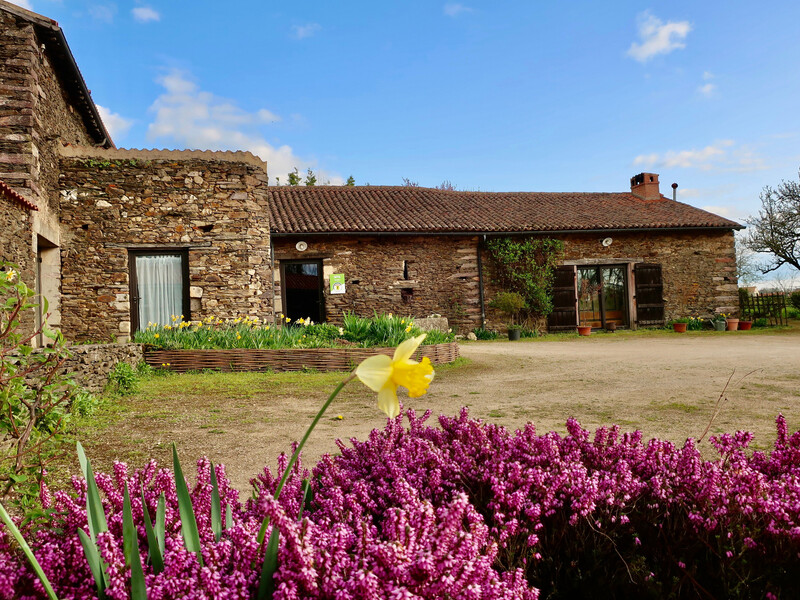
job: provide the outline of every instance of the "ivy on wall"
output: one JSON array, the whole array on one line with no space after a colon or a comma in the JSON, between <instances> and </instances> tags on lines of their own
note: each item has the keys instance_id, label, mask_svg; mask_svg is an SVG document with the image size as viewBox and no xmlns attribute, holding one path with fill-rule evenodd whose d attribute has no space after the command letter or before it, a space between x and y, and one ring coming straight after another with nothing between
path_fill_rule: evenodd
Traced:
<instances>
[{"instance_id":1,"label":"ivy on wall","mask_svg":"<svg viewBox=\"0 0 800 600\"><path fill-rule=\"evenodd\" d=\"M563 257L564 246L562 241L546 238L515 239L506 237L493 239L487 242L487 250L494 267L496 281L504 290L521 294L527 305L527 310L530 316L546 316L552 312L552 289L555 268Z\"/></svg>"}]
</instances>

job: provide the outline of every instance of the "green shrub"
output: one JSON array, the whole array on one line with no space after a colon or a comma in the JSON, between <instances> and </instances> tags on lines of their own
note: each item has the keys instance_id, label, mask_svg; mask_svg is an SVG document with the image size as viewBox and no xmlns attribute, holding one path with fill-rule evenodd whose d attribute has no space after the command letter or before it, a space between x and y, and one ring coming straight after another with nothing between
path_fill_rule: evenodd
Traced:
<instances>
[{"instance_id":1,"label":"green shrub","mask_svg":"<svg viewBox=\"0 0 800 600\"><path fill-rule=\"evenodd\" d=\"M752 327L757 328L763 328L768 326L768 319L764 317L754 319Z\"/></svg>"},{"instance_id":2,"label":"green shrub","mask_svg":"<svg viewBox=\"0 0 800 600\"><path fill-rule=\"evenodd\" d=\"M506 314L511 324L515 323L517 316L522 309L527 308L526 300L520 293L503 291L499 293L489 304L490 308L494 308Z\"/></svg>"},{"instance_id":3,"label":"green shrub","mask_svg":"<svg viewBox=\"0 0 800 600\"><path fill-rule=\"evenodd\" d=\"M800 311L800 289L792 292L789 296L790 304L796 311Z\"/></svg>"},{"instance_id":4,"label":"green shrub","mask_svg":"<svg viewBox=\"0 0 800 600\"><path fill-rule=\"evenodd\" d=\"M99 398L84 390L82 390L73 395L70 405L70 414L83 417L93 415L102 402Z\"/></svg>"},{"instance_id":5,"label":"green shrub","mask_svg":"<svg viewBox=\"0 0 800 600\"><path fill-rule=\"evenodd\" d=\"M499 336L498 331L486 329L481 327L482 328L476 328L472 330L478 340L496 340Z\"/></svg>"},{"instance_id":6,"label":"green shrub","mask_svg":"<svg viewBox=\"0 0 800 600\"><path fill-rule=\"evenodd\" d=\"M129 395L136 392L138 389L139 380L136 369L128 363L122 362L116 364L108 378L107 390L118 395Z\"/></svg>"},{"instance_id":7,"label":"green shrub","mask_svg":"<svg viewBox=\"0 0 800 600\"><path fill-rule=\"evenodd\" d=\"M60 333L49 329L46 321L36 329L22 325L23 315L31 315L37 305L33 301L36 293L19 280L17 266L0 262L0 438L4 442L0 450L0 499L5 500L12 492L16 493L12 500L26 512L37 503L39 487L38 483L47 461L55 452L62 437L70 401L76 391L75 383L59 373L63 361L69 356ZM51 341L49 346L34 351L32 344L39 334ZM47 302L42 298L43 312L47 313Z\"/></svg>"}]
</instances>

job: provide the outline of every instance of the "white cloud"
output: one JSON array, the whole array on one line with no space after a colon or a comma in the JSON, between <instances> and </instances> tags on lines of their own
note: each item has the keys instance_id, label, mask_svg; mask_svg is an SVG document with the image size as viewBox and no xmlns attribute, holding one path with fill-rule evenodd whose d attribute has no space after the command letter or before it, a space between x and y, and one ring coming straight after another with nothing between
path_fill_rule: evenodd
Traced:
<instances>
[{"instance_id":1,"label":"white cloud","mask_svg":"<svg viewBox=\"0 0 800 600\"><path fill-rule=\"evenodd\" d=\"M133 123L133 121L125 118L117 113L113 113L109 109L98 104L96 106L104 124L112 138L115 142L124 137L129 130Z\"/></svg>"},{"instance_id":2,"label":"white cloud","mask_svg":"<svg viewBox=\"0 0 800 600\"><path fill-rule=\"evenodd\" d=\"M319 181L329 181L336 186L345 182L339 175L318 170L313 161L304 159L296 155L289 145L275 146L267 141L261 132L262 128L281 119L278 115L266 109L250 112L244 110L231 101L201 90L186 74L178 71L172 71L157 80L165 89L149 109L155 116L147 131L148 139L180 148L218 150L245 150L251 152L267 162L269 175L286 181L286 175L297 167L302 174L310 167L314 169Z\"/></svg>"},{"instance_id":3,"label":"white cloud","mask_svg":"<svg viewBox=\"0 0 800 600\"><path fill-rule=\"evenodd\" d=\"M751 172L768 168L764 160L746 146L738 145L732 140L719 140L713 144L697 149L675 151L671 150L663 153L653 153L636 156L633 162L634 166L643 166L649 168L679 168L698 169L706 171L733 172Z\"/></svg>"},{"instance_id":4,"label":"white cloud","mask_svg":"<svg viewBox=\"0 0 800 600\"><path fill-rule=\"evenodd\" d=\"M89 7L88 11L91 17L97 21L109 24L113 22L116 10L116 6L111 4L97 4Z\"/></svg>"},{"instance_id":5,"label":"white cloud","mask_svg":"<svg viewBox=\"0 0 800 600\"><path fill-rule=\"evenodd\" d=\"M637 17L640 43L633 42L627 54L639 62L644 62L659 54L666 54L678 49L685 47L684 40L692 28L688 21L670 21L666 23L646 11Z\"/></svg>"},{"instance_id":6,"label":"white cloud","mask_svg":"<svg viewBox=\"0 0 800 600\"><path fill-rule=\"evenodd\" d=\"M464 5L457 3L448 3L443 6L443 13L450 17L456 17L461 14L466 13L473 12L473 9Z\"/></svg>"},{"instance_id":7,"label":"white cloud","mask_svg":"<svg viewBox=\"0 0 800 600\"><path fill-rule=\"evenodd\" d=\"M303 25L296 25L292 27L293 31L293 37L296 39L301 40L312 36L322 29L320 24L314 23L310 23Z\"/></svg>"},{"instance_id":8,"label":"white cloud","mask_svg":"<svg viewBox=\"0 0 800 600\"><path fill-rule=\"evenodd\" d=\"M716 84L710 82L714 78L714 74L708 71L704 71L702 77L702 78L706 83L699 86L697 90L700 94L707 97L711 97L713 95L717 88Z\"/></svg>"},{"instance_id":9,"label":"white cloud","mask_svg":"<svg viewBox=\"0 0 800 600\"><path fill-rule=\"evenodd\" d=\"M145 23L153 21L160 21L161 15L154 9L148 6L139 6L132 9L131 13L136 21L141 23Z\"/></svg>"},{"instance_id":10,"label":"white cloud","mask_svg":"<svg viewBox=\"0 0 800 600\"><path fill-rule=\"evenodd\" d=\"M10 3L21 7L22 8L33 11L33 7L30 1L28 0L9 0Z\"/></svg>"},{"instance_id":11,"label":"white cloud","mask_svg":"<svg viewBox=\"0 0 800 600\"><path fill-rule=\"evenodd\" d=\"M714 83L707 83L698 87L697 90L701 95L708 97L712 96L715 91L717 87Z\"/></svg>"},{"instance_id":12,"label":"white cloud","mask_svg":"<svg viewBox=\"0 0 800 600\"><path fill-rule=\"evenodd\" d=\"M735 211L733 207L721 205L710 205L706 206L702 206L701 209L727 218L732 218Z\"/></svg>"}]
</instances>

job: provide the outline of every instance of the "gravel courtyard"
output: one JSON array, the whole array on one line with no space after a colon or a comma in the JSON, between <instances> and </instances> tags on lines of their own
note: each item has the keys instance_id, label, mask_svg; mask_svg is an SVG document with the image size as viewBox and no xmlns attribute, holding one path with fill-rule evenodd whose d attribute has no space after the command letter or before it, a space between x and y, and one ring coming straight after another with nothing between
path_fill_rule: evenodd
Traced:
<instances>
[{"instance_id":1,"label":"gravel courtyard","mask_svg":"<svg viewBox=\"0 0 800 600\"><path fill-rule=\"evenodd\" d=\"M754 448L768 449L774 438L774 417L782 411L792 429L800 428L800 331L774 334L733 334L599 335L514 342L482 342L462 344L462 353L469 363L439 369L427 396L406 402L420 413L429 408L435 414L456 415L462 406L469 406L471 416L515 428L532 421L540 433L552 430L563 432L566 419L572 415L589 429L618 423L624 431L641 429L646 437L665 437L680 445L688 436L699 437L707 427L721 392L732 373L733 377L709 434L745 429L755 432ZM120 418L108 428L81 433L90 455L105 470L115 458L140 466L150 456L169 466L172 443L176 443L184 462L206 455L218 463L225 463L237 489L248 490L248 481L266 465L274 466L277 455L301 437L314 414L343 374L295 374L290 381L268 373L177 375L150 381L142 393L120 402ZM312 436L304 454L307 464L326 452L336 452L335 439L365 439L371 429L385 425L385 416L376 408L375 395L357 381L346 387Z\"/></svg>"}]
</instances>

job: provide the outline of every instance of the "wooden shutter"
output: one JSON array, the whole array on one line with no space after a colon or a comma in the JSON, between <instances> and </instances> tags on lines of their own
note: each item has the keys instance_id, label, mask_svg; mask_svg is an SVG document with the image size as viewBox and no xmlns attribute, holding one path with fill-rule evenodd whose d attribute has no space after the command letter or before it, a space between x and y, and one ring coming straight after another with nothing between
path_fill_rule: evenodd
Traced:
<instances>
[{"instance_id":1,"label":"wooden shutter","mask_svg":"<svg viewBox=\"0 0 800 600\"><path fill-rule=\"evenodd\" d=\"M637 315L637 325L642 326L663 326L665 322L665 311L663 293L662 269L660 264L637 263L634 268L635 291Z\"/></svg>"},{"instance_id":2,"label":"wooden shutter","mask_svg":"<svg viewBox=\"0 0 800 600\"><path fill-rule=\"evenodd\" d=\"M578 324L577 317L576 266L563 266L555 269L553 288L553 310L548 318L548 327L550 331L574 330Z\"/></svg>"}]
</instances>

